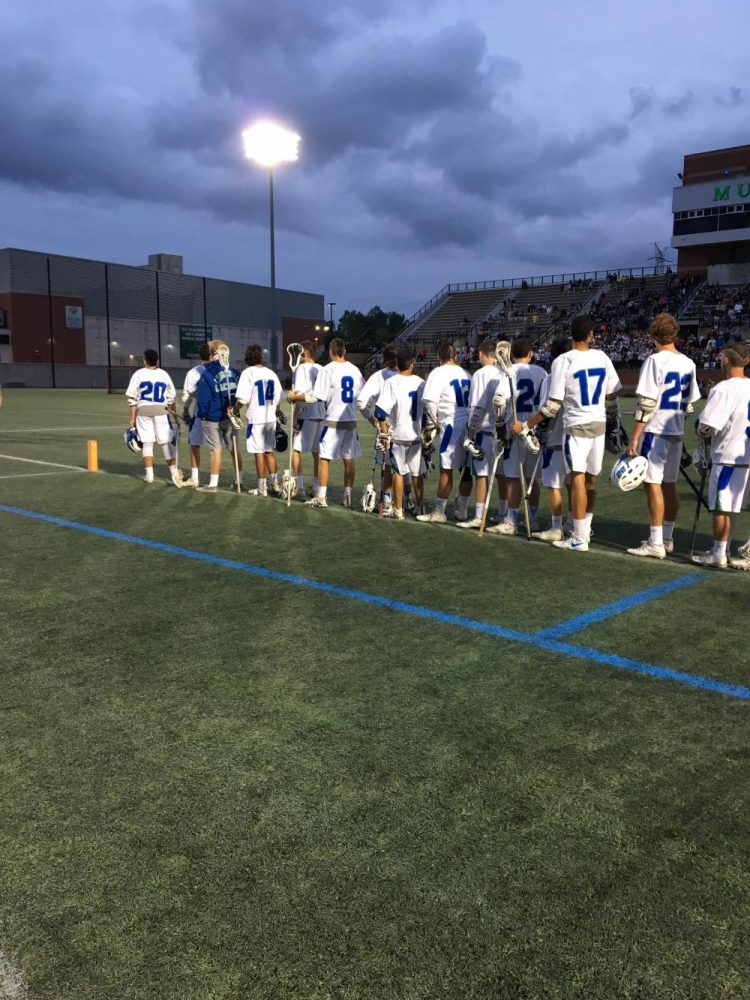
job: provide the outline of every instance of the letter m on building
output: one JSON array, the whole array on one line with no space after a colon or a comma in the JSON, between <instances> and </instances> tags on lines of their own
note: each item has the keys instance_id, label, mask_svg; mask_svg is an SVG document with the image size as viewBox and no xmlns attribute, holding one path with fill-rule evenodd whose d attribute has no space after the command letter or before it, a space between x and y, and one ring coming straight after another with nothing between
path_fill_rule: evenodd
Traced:
<instances>
[{"instance_id":1,"label":"letter m on building","mask_svg":"<svg viewBox=\"0 0 750 1000\"><path fill-rule=\"evenodd\" d=\"M714 189L714 202L719 201L728 200L730 195L730 185L727 185L722 188L717 185Z\"/></svg>"}]
</instances>

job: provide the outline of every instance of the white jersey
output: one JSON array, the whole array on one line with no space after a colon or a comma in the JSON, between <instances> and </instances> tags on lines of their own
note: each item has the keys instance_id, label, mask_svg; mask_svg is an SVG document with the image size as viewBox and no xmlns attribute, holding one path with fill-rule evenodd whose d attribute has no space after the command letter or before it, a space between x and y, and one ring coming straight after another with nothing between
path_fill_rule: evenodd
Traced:
<instances>
[{"instance_id":1,"label":"white jersey","mask_svg":"<svg viewBox=\"0 0 750 1000\"><path fill-rule=\"evenodd\" d=\"M261 365L254 365L247 368L241 373L237 388L236 398L239 403L247 405L246 418L248 425L276 423L276 411L281 399L282 391L281 384L276 374L270 369Z\"/></svg>"},{"instance_id":2,"label":"white jersey","mask_svg":"<svg viewBox=\"0 0 750 1000\"><path fill-rule=\"evenodd\" d=\"M292 387L296 392L305 393L312 393L319 373L322 371L322 366L314 362L306 362L299 365L292 378ZM305 407L302 413L303 419L316 420L322 420L325 416L325 404L321 402L302 404L295 404L299 407Z\"/></svg>"},{"instance_id":3,"label":"white jersey","mask_svg":"<svg viewBox=\"0 0 750 1000\"><path fill-rule=\"evenodd\" d=\"M727 465L746 466L750 465L750 380L746 377L732 377L715 385L711 390L705 407L699 419L700 423L713 429L711 443L711 457L714 465Z\"/></svg>"},{"instance_id":4,"label":"white jersey","mask_svg":"<svg viewBox=\"0 0 750 1000\"><path fill-rule=\"evenodd\" d=\"M419 439L421 429L423 408L422 399L425 382L418 376L395 373L395 377L389 378L385 381L382 391L377 400L376 411L384 415L378 419L389 418L394 443L410 443Z\"/></svg>"},{"instance_id":5,"label":"white jersey","mask_svg":"<svg viewBox=\"0 0 750 1000\"><path fill-rule=\"evenodd\" d=\"M664 350L655 353L648 357L641 368L636 393L638 397L655 400L657 404L646 426L647 432L655 435L680 437L684 436L685 414L688 404L700 400L700 391L697 384L695 363L680 352Z\"/></svg>"},{"instance_id":6,"label":"white jersey","mask_svg":"<svg viewBox=\"0 0 750 1000\"><path fill-rule=\"evenodd\" d=\"M315 385L312 391L316 398L324 402L326 407L325 420L332 423L356 423L358 415L357 398L363 387L364 380L360 371L355 365L347 361L332 361L319 372Z\"/></svg>"},{"instance_id":7,"label":"white jersey","mask_svg":"<svg viewBox=\"0 0 750 1000\"><path fill-rule=\"evenodd\" d=\"M562 405L557 413L550 420L547 431L545 443L545 449L562 448L563 432L563 420L564 408ZM551 376L547 374L541 388L540 399L540 405L544 405L549 398L549 390L551 383Z\"/></svg>"},{"instance_id":8,"label":"white jersey","mask_svg":"<svg viewBox=\"0 0 750 1000\"><path fill-rule=\"evenodd\" d=\"M186 374L183 385L183 393L182 398L184 403L188 402L190 398L194 398L196 394L198 382L203 368L203 363L190 369Z\"/></svg>"},{"instance_id":9,"label":"white jersey","mask_svg":"<svg viewBox=\"0 0 750 1000\"><path fill-rule=\"evenodd\" d=\"M621 383L610 359L603 351L596 349L579 350L574 348L556 358L552 364L550 376L549 398L560 401L564 407L563 425L566 430L587 425L606 424L605 397L616 393L621 387Z\"/></svg>"},{"instance_id":10,"label":"white jersey","mask_svg":"<svg viewBox=\"0 0 750 1000\"><path fill-rule=\"evenodd\" d=\"M527 420L538 410L540 403L542 386L547 378L546 370L535 364L515 363L510 367L516 406L517 419L521 421ZM510 424L512 422L512 411L509 415Z\"/></svg>"},{"instance_id":11,"label":"white jersey","mask_svg":"<svg viewBox=\"0 0 750 1000\"><path fill-rule=\"evenodd\" d=\"M176 391L171 378L167 372L160 368L153 369L144 367L135 372L131 378L126 391L126 396L130 404L136 406L138 414L143 416L152 415L157 415L165 413L167 404L172 404L176 397Z\"/></svg>"},{"instance_id":12,"label":"white jersey","mask_svg":"<svg viewBox=\"0 0 750 1000\"><path fill-rule=\"evenodd\" d=\"M396 369L384 368L373 373L367 380L357 397L357 404L360 412L370 409L382 393L385 383L392 377L398 373Z\"/></svg>"},{"instance_id":13,"label":"white jersey","mask_svg":"<svg viewBox=\"0 0 750 1000\"><path fill-rule=\"evenodd\" d=\"M425 384L423 399L426 408L428 403L434 404L437 411L437 421L440 426L468 420L468 408L471 378L468 372L456 364L447 363L436 368L429 374Z\"/></svg>"},{"instance_id":14,"label":"white jersey","mask_svg":"<svg viewBox=\"0 0 750 1000\"><path fill-rule=\"evenodd\" d=\"M470 427L475 433L484 432L494 432L496 423L494 414L493 397L498 392L504 395L507 400L510 396L510 385L508 377L496 364L481 366L472 376L469 397Z\"/></svg>"}]
</instances>

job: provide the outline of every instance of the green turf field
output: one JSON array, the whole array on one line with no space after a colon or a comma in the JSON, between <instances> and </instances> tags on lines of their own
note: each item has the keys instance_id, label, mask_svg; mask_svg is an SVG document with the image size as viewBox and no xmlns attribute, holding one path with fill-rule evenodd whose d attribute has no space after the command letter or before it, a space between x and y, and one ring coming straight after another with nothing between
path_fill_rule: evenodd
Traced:
<instances>
[{"instance_id":1,"label":"green turf field","mask_svg":"<svg viewBox=\"0 0 750 1000\"><path fill-rule=\"evenodd\" d=\"M623 552L646 537L644 497L618 494L602 479L593 548L584 556L515 538L484 537L449 527L389 522L338 506L341 478L337 468L327 512L224 493L212 496L171 488L157 456L157 484L143 484L139 460L123 446L126 400L99 392L9 390L0 413L0 790L0 996L53 1000L223 1000L227 998L331 1000L497 1000L501 998L748 998L750 887L747 613L749 574L697 570L686 557L695 502L686 487L675 557L663 563L638 561ZM84 465L87 439L100 441L101 475L60 467ZM365 432L355 505L369 469L371 437ZM750 515L740 518L741 541L750 533Z\"/></svg>"}]
</instances>

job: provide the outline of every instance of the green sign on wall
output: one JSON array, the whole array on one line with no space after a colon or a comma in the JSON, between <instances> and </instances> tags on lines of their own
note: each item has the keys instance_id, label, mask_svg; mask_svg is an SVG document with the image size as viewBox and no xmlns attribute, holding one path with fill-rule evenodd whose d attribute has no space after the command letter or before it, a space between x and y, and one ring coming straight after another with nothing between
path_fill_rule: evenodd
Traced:
<instances>
[{"instance_id":1,"label":"green sign on wall","mask_svg":"<svg viewBox=\"0 0 750 1000\"><path fill-rule=\"evenodd\" d=\"M185 359L199 360L198 348L200 344L207 340L212 339L212 326L190 325L180 325L179 329L180 337L180 358Z\"/></svg>"}]
</instances>

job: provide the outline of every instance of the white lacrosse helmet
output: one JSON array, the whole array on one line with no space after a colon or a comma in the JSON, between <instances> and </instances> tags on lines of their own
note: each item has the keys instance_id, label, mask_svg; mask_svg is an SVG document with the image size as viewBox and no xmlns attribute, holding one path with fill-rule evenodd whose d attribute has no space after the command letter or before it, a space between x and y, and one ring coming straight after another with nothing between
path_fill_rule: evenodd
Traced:
<instances>
[{"instance_id":1,"label":"white lacrosse helmet","mask_svg":"<svg viewBox=\"0 0 750 1000\"><path fill-rule=\"evenodd\" d=\"M648 460L643 456L639 455L633 457L622 453L613 465L610 477L611 483L624 492L628 492L638 487L644 480L648 467Z\"/></svg>"}]
</instances>

